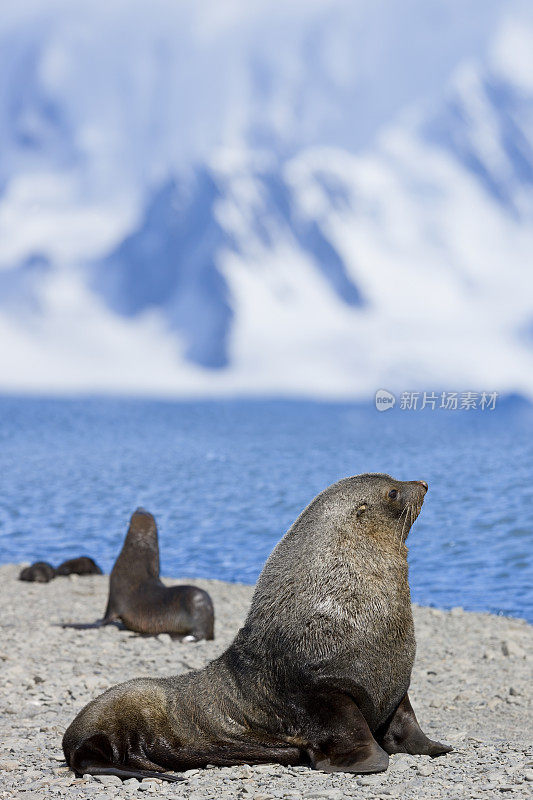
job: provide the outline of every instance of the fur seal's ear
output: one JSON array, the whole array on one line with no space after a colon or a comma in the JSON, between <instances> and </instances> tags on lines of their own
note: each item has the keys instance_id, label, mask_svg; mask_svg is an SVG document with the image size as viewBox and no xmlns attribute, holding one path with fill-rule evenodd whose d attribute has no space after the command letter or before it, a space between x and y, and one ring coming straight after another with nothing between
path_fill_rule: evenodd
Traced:
<instances>
[{"instance_id":1,"label":"fur seal's ear","mask_svg":"<svg viewBox=\"0 0 533 800\"><path fill-rule=\"evenodd\" d=\"M364 513L367 509L367 504L365 503L361 503L357 508L356 513L356 517L358 518L364 514Z\"/></svg>"}]
</instances>

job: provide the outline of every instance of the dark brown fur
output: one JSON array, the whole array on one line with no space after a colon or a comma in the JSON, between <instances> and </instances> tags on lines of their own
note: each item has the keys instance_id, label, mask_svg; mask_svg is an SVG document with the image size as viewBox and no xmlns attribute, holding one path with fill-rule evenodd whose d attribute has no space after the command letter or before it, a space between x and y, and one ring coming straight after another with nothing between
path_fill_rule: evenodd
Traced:
<instances>
[{"instance_id":1,"label":"dark brown fur","mask_svg":"<svg viewBox=\"0 0 533 800\"><path fill-rule=\"evenodd\" d=\"M200 671L163 679L136 679L112 688L82 709L64 735L63 746L67 762L76 773L111 771L124 777L161 771L161 777L176 778L163 771L205 766L268 762L305 763L327 771L376 772L387 768L389 752L405 752L438 755L451 749L427 738L420 729L407 695L415 652L405 541L411 525L420 510L427 486L419 482L398 482L385 475L363 475L343 480L325 490L308 506L271 554L259 579L246 622L227 651Z\"/></svg>"},{"instance_id":2,"label":"dark brown fur","mask_svg":"<svg viewBox=\"0 0 533 800\"><path fill-rule=\"evenodd\" d=\"M56 575L65 576L72 574L81 575L102 574L102 570L91 557L83 556L74 559L70 559L65 561L59 565L56 571Z\"/></svg>"},{"instance_id":3,"label":"dark brown fur","mask_svg":"<svg viewBox=\"0 0 533 800\"><path fill-rule=\"evenodd\" d=\"M36 562L30 566L23 569L19 575L19 579L24 581L43 582L48 582L58 576L66 576L72 574L82 575L97 574L102 574L100 567L95 563L93 559L86 556L68 560L62 563L57 569L46 562Z\"/></svg>"},{"instance_id":4,"label":"dark brown fur","mask_svg":"<svg viewBox=\"0 0 533 800\"><path fill-rule=\"evenodd\" d=\"M35 562L35 563L22 569L19 575L19 580L23 581L45 583L50 581L56 577L56 571L53 566L46 562Z\"/></svg>"},{"instance_id":5,"label":"dark brown fur","mask_svg":"<svg viewBox=\"0 0 533 800\"><path fill-rule=\"evenodd\" d=\"M171 587L166 587L159 578L159 553L157 529L154 517L144 509L138 509L132 516L124 544L110 575L108 604L103 620L104 624L121 619L127 628L140 633L149 634L168 633L175 636L190 636L196 639L214 639L214 614L213 605L208 593L197 587L187 585Z\"/></svg>"}]
</instances>

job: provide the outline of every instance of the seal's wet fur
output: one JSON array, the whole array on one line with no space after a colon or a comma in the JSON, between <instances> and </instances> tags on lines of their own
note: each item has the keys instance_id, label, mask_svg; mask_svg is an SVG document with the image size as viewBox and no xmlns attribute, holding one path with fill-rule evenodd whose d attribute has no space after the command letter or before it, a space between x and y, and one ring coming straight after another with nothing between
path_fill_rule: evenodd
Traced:
<instances>
[{"instance_id":1,"label":"seal's wet fur","mask_svg":"<svg viewBox=\"0 0 533 800\"><path fill-rule=\"evenodd\" d=\"M153 515L140 507L132 516L124 544L110 575L108 603L103 620L104 624L121 620L127 628L140 633L149 634L168 633L175 636L189 636L195 639L214 639L214 613L212 601L208 593L198 587L186 585L167 588L159 578L159 552L157 526Z\"/></svg>"},{"instance_id":2,"label":"seal's wet fur","mask_svg":"<svg viewBox=\"0 0 533 800\"><path fill-rule=\"evenodd\" d=\"M126 777L157 773L171 780L177 777L163 771L215 765L273 762L287 764L305 763L327 771L374 772L386 769L390 752L405 752L438 755L452 749L428 739L419 727L407 695L415 652L405 539L420 509L428 486L418 481L400 482L382 474L357 476L338 481L311 502L271 554L260 577L246 622L227 651L201 670L170 678L133 680L114 687L87 705L67 730L62 741L67 762L76 773L110 772Z\"/></svg>"}]
</instances>

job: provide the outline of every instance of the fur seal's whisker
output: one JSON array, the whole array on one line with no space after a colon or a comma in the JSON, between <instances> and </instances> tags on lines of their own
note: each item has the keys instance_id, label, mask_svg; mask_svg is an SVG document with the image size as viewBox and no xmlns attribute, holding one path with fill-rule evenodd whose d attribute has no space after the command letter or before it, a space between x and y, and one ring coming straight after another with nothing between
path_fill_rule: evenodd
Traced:
<instances>
[{"instance_id":1,"label":"fur seal's whisker","mask_svg":"<svg viewBox=\"0 0 533 800\"><path fill-rule=\"evenodd\" d=\"M403 544L405 541L404 533L405 523L406 523L408 518L409 518L409 522L407 525L407 533L408 533L412 523L412 504L408 504L408 515L406 515L404 522L404 526L402 526L402 530L401 543Z\"/></svg>"},{"instance_id":2,"label":"fur seal's whisker","mask_svg":"<svg viewBox=\"0 0 533 800\"><path fill-rule=\"evenodd\" d=\"M404 509L406 512L403 522L399 537L398 548L398 553L402 552L401 551L401 547L404 540L403 539L403 535L405 527L405 523L408 517L409 509L409 503L407 503ZM401 514L400 517L401 519Z\"/></svg>"},{"instance_id":3,"label":"fur seal's whisker","mask_svg":"<svg viewBox=\"0 0 533 800\"><path fill-rule=\"evenodd\" d=\"M403 532L403 527L405 523L405 519L407 518L407 512L409 507L409 503L406 503L399 516L396 525L395 532L398 531L399 545L399 553L401 547ZM400 522L405 511L406 516L400 532Z\"/></svg>"},{"instance_id":4,"label":"fur seal's whisker","mask_svg":"<svg viewBox=\"0 0 533 800\"><path fill-rule=\"evenodd\" d=\"M409 527L408 532L409 532L416 518L415 513L415 507L413 504L411 507L410 518Z\"/></svg>"}]
</instances>

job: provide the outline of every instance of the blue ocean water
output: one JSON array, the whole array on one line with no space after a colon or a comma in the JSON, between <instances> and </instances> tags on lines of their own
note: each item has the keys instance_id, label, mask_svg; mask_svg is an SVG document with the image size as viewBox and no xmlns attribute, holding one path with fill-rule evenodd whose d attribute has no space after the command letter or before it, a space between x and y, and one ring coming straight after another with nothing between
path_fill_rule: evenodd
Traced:
<instances>
[{"instance_id":1,"label":"blue ocean water","mask_svg":"<svg viewBox=\"0 0 533 800\"><path fill-rule=\"evenodd\" d=\"M115 399L68 400L0 398L0 562L48 560L54 563L83 553L93 556L108 572L121 546L131 512L140 504L155 513L159 526L162 575L206 577L254 583L270 551L306 504L324 487L344 476L364 472L387 472L400 479L425 479L430 485L422 513L409 536L411 593L416 602L445 608L454 606L533 618L533 408L519 400L502 401L495 411L408 411L397 408L379 414L372 405L289 401L158 402Z\"/></svg>"}]
</instances>

